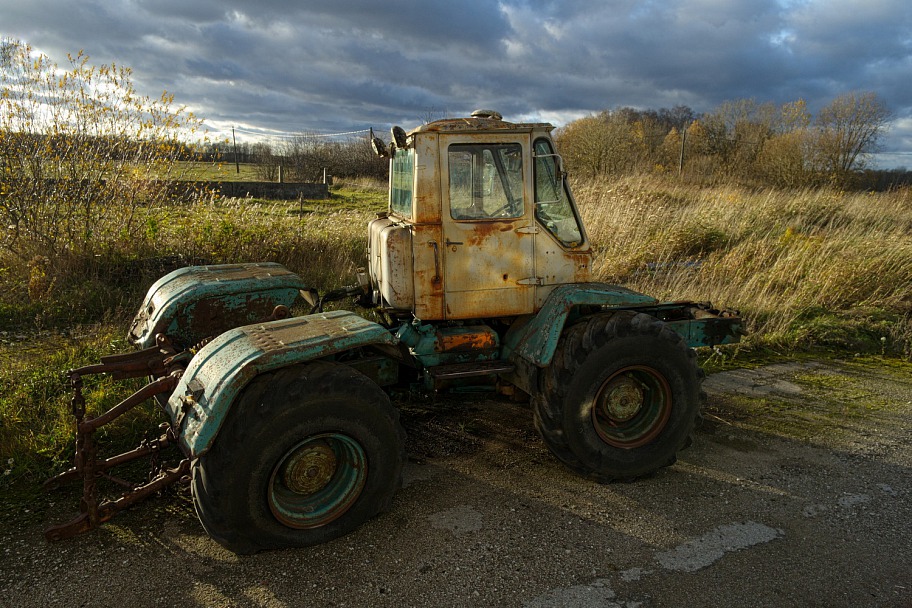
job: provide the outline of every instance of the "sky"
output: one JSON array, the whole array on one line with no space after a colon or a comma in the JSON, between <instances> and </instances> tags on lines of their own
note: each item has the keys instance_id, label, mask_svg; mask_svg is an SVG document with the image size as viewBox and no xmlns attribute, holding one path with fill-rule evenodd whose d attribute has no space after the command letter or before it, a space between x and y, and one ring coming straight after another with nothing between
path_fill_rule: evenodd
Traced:
<instances>
[{"instance_id":1,"label":"sky","mask_svg":"<svg viewBox=\"0 0 912 608\"><path fill-rule=\"evenodd\" d=\"M255 0L0 0L0 36L24 41L62 65L68 54L83 50L95 65L115 63L133 68L138 91L155 99L166 89L176 101L203 118L213 137L224 137L235 126L240 140L255 141L255 133L345 133L372 128L385 133L393 123L410 129L432 118L463 116L478 108L494 109L511 121L545 121L560 126L586 115L620 107L655 109L686 105L698 113L711 111L724 101L746 99L779 104L804 99L812 113L846 92L875 92L894 114L875 163L880 168L912 167L912 1L901 0Z\"/></svg>"}]
</instances>

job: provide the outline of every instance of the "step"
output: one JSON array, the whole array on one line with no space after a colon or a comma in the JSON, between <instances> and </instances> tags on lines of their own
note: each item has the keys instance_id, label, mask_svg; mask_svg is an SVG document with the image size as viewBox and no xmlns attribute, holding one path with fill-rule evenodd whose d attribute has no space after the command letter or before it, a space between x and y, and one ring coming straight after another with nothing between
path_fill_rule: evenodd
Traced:
<instances>
[{"instance_id":1,"label":"step","mask_svg":"<svg viewBox=\"0 0 912 608\"><path fill-rule=\"evenodd\" d=\"M453 379L482 376L503 373L508 373L514 371L515 365L505 361L483 361L481 362L475 362L443 365L434 367L428 369L428 374L435 379Z\"/></svg>"}]
</instances>

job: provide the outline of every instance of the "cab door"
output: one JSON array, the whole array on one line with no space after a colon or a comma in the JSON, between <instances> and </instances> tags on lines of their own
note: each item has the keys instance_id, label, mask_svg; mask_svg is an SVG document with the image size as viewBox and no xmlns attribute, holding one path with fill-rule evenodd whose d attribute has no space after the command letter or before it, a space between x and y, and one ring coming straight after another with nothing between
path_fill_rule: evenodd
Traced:
<instances>
[{"instance_id":1,"label":"cab door","mask_svg":"<svg viewBox=\"0 0 912 608\"><path fill-rule=\"evenodd\" d=\"M459 319L517 315L532 312L534 304L534 220L532 216L528 178L531 174L529 142L513 134L502 140L487 142L464 136L441 138L441 163L445 165L442 180L442 221L443 235L442 252L446 318Z\"/></svg>"}]
</instances>

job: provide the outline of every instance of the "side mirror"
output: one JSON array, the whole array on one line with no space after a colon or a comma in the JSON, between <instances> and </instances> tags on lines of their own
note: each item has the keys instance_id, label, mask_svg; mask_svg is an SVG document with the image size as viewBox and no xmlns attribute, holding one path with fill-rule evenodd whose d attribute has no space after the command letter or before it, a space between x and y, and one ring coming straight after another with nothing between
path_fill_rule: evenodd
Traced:
<instances>
[{"instance_id":1,"label":"side mirror","mask_svg":"<svg viewBox=\"0 0 912 608\"><path fill-rule=\"evenodd\" d=\"M407 137L404 129L398 126L391 127L392 141L398 149L407 149Z\"/></svg>"},{"instance_id":2,"label":"side mirror","mask_svg":"<svg viewBox=\"0 0 912 608\"><path fill-rule=\"evenodd\" d=\"M386 145L380 138L375 136L371 128L370 135L371 145L374 151L378 156L382 158L386 158L390 156L389 151Z\"/></svg>"}]
</instances>

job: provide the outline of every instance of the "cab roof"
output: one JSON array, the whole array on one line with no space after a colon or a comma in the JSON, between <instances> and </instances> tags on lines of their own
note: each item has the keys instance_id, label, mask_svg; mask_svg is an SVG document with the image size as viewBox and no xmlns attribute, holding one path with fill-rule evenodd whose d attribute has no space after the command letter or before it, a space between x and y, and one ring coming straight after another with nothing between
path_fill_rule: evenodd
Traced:
<instances>
[{"instance_id":1,"label":"cab roof","mask_svg":"<svg viewBox=\"0 0 912 608\"><path fill-rule=\"evenodd\" d=\"M430 132L446 133L496 131L529 132L535 130L545 130L549 132L555 128L549 123L513 123L504 121L499 113L488 110L476 110L471 117L465 118L442 119L422 125L410 131L408 135Z\"/></svg>"}]
</instances>

